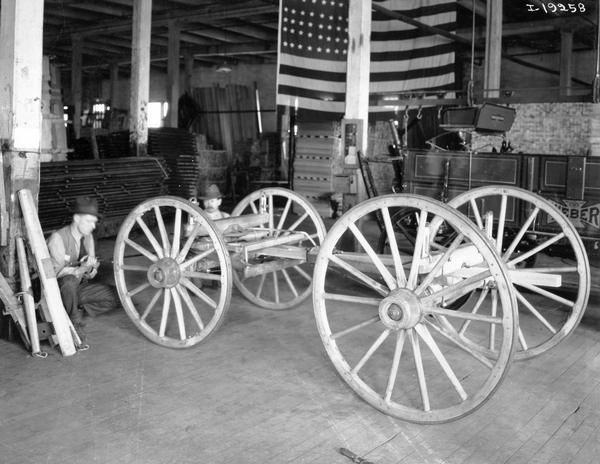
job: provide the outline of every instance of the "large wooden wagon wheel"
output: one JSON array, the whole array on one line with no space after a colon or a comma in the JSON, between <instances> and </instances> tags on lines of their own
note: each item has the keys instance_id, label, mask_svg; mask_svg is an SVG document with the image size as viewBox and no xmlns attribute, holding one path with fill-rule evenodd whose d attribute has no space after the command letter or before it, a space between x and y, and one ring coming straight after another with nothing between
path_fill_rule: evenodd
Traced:
<instances>
[{"instance_id":1,"label":"large wooden wagon wheel","mask_svg":"<svg viewBox=\"0 0 600 464\"><path fill-rule=\"evenodd\" d=\"M317 326L327 352L336 369L356 393L379 410L402 419L422 423L444 422L462 417L482 405L498 387L510 363L516 331L515 296L504 264L494 247L468 218L439 202L422 196L405 194L376 197L361 203L342 216L329 231L321 247L315 264L313 298ZM404 252L410 245L402 235L394 231L390 211L407 207L418 209L418 225L411 253ZM446 304L479 288L497 288L496 299L488 297L477 314L448 309ZM391 243L388 253L377 254L374 248L377 229L369 226L375 212L382 215ZM447 248L436 242L427 224L437 216L457 233ZM500 354L494 359L485 358L477 348L481 340L494 339ZM451 325L456 322L469 322L473 327L472 339L459 337ZM350 235L361 251L354 251L348 245Z\"/></svg>"},{"instance_id":2,"label":"large wooden wagon wheel","mask_svg":"<svg viewBox=\"0 0 600 464\"><path fill-rule=\"evenodd\" d=\"M274 310L280 310L292 308L310 296L312 285L312 265L303 260L267 257L259 252L243 256L236 256L231 259L243 260L242 265L248 264L265 270L256 275L248 275L240 271L240 267L234 265L233 282L237 289L250 301L263 308ZM255 191L241 200L232 211L232 216L258 213L264 207L269 217L268 223L261 226L257 231L261 240L283 237L299 233L299 239L287 245L303 248L307 251L320 245L325 236L326 230L323 222L317 211L306 199L294 192L283 188L273 187Z\"/></svg>"},{"instance_id":3,"label":"large wooden wagon wheel","mask_svg":"<svg viewBox=\"0 0 600 464\"><path fill-rule=\"evenodd\" d=\"M150 199L137 206L127 217L119 230L114 251L114 275L120 299L128 315L141 332L154 343L173 348L188 348L204 340L220 326L229 307L232 289L231 263L223 239L214 224L197 206L180 198L167 196ZM205 286L197 286L197 280L213 283ZM185 232L185 224L193 224L190 232Z\"/></svg>"},{"instance_id":4,"label":"large wooden wagon wheel","mask_svg":"<svg viewBox=\"0 0 600 464\"><path fill-rule=\"evenodd\" d=\"M519 312L519 326L516 359L525 359L541 354L557 344L574 330L580 321L587 305L590 291L590 267L583 243L572 223L553 205L542 197L524 189L513 187L490 186L473 189L454 198L448 204L466 214L494 240L496 246L508 268L516 293ZM496 356L496 348L484 346L487 356ZM460 329L461 333L468 333L468 326ZM475 305L470 309L476 313L479 308Z\"/></svg>"}]
</instances>

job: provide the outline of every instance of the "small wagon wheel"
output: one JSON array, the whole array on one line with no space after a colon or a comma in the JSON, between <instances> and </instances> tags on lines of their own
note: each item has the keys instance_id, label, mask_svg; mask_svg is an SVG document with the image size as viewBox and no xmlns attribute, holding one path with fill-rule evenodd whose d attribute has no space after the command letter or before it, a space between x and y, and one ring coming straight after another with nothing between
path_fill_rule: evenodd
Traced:
<instances>
[{"instance_id":1,"label":"small wagon wheel","mask_svg":"<svg viewBox=\"0 0 600 464\"><path fill-rule=\"evenodd\" d=\"M255 191L241 200L232 211L232 216L239 216L245 214L256 214L260 209L261 202L265 205L269 218L268 223L261 227L264 239L280 237L291 234L302 233L302 238L288 245L302 247L308 250L319 246L325 236L326 230L323 222L317 211L306 199L294 192L283 188L272 187ZM265 272L255 276L244 276L234 265L233 282L237 289L250 301L261 307L272 310L280 310L292 308L310 296L312 283L312 267L304 260L291 260L266 258L258 253L248 257L248 264L253 265L264 264Z\"/></svg>"},{"instance_id":2,"label":"small wagon wheel","mask_svg":"<svg viewBox=\"0 0 600 464\"><path fill-rule=\"evenodd\" d=\"M220 326L229 307L232 287L231 264L225 245L213 222L196 206L180 198L167 196L150 199L138 205L127 217L121 226L116 241L114 253L114 275L120 299L128 315L144 336L156 343L170 348L187 348L202 342ZM193 279L212 282L211 288L199 288ZM189 223L192 227L185 227Z\"/></svg>"},{"instance_id":3,"label":"small wagon wheel","mask_svg":"<svg viewBox=\"0 0 600 464\"><path fill-rule=\"evenodd\" d=\"M586 308L590 290L590 268L584 246L573 224L553 205L542 197L524 189L513 187L490 186L473 189L454 198L449 205L468 215L492 237L507 266L515 288L519 312L519 326L516 359L527 359L545 352L556 345L576 328ZM483 346L489 356L495 356L496 352Z\"/></svg>"},{"instance_id":4,"label":"small wagon wheel","mask_svg":"<svg viewBox=\"0 0 600 464\"><path fill-rule=\"evenodd\" d=\"M485 402L499 385L510 363L516 331L515 297L505 266L493 246L468 218L439 202L422 196L405 194L376 197L361 203L342 216L329 231L321 247L315 264L313 298L317 326L326 350L337 371L356 393L380 411L402 419L420 423L441 423L467 415ZM390 211L406 207L419 209L419 224L411 254L405 252L410 244L401 233L394 233ZM446 303L478 288L498 288L497 299L487 299L478 314L448 309ZM378 232L369 222L375 213L382 215L392 245L387 253L377 254L371 245L371 235ZM457 233L448 247L442 246L431 236L428 223L437 216ZM476 349L479 340L492 338L500 353L495 359L488 359ZM459 337L453 326L454 321L469 322L481 331L471 339ZM348 235L353 237L361 251L348 250ZM486 332L491 322L494 327L493 334ZM358 283L348 285L348 276Z\"/></svg>"}]
</instances>

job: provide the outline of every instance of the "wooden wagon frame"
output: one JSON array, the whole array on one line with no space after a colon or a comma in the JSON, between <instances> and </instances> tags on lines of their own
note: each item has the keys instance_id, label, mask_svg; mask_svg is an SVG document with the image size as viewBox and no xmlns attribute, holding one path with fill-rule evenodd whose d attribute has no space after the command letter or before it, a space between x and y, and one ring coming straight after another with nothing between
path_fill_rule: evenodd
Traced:
<instances>
[{"instance_id":1,"label":"wooden wagon frame","mask_svg":"<svg viewBox=\"0 0 600 464\"><path fill-rule=\"evenodd\" d=\"M480 407L500 385L513 358L526 359L546 352L575 330L587 305L590 285L589 265L582 241L574 227L552 203L526 190L508 186L493 186L469 190L446 204L417 194L394 194L372 198L354 207L337 220L327 233L321 217L306 199L287 189L267 188L252 193L235 207L230 218L212 222L197 205L177 197L157 197L139 204L123 222L115 244L114 261L115 282L125 311L144 336L156 343L173 348L188 348L206 340L224 321L234 285L246 299L263 308L277 310L292 308L312 295L317 327L325 348L336 370L357 394L383 412L410 421L425 423L443 422L461 417ZM554 228L532 245L532 228L541 216L552 219ZM372 227L374 217L382 218L387 238L382 250L376 250ZM508 206L517 203L528 213L518 225L507 224ZM558 242L568 252L555 261L548 251ZM562 294L567 285L576 292Z\"/></svg>"}]
</instances>

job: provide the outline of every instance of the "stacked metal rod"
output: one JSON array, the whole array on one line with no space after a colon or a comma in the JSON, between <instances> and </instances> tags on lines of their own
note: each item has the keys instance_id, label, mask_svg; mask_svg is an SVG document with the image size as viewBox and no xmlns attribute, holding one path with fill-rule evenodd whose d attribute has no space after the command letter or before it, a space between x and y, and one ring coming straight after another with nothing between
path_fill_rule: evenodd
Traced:
<instances>
[{"instance_id":1,"label":"stacked metal rod","mask_svg":"<svg viewBox=\"0 0 600 464\"><path fill-rule=\"evenodd\" d=\"M97 236L112 236L122 219L136 206L144 200L167 193L166 184L167 173L164 160L152 157L127 157L123 158L42 163L38 212L42 227L46 232L56 229L69 222L71 208L76 197L81 195L94 197L98 200L100 212L104 215L97 232Z\"/></svg>"},{"instance_id":2,"label":"stacked metal rod","mask_svg":"<svg viewBox=\"0 0 600 464\"><path fill-rule=\"evenodd\" d=\"M148 155L161 157L166 161L169 171L169 179L168 184L169 194L187 198L201 194L207 184L216 183L224 193L226 187L227 175L227 156L224 151L212 150L197 150L196 143L196 136L183 129L171 128L149 129Z\"/></svg>"}]
</instances>

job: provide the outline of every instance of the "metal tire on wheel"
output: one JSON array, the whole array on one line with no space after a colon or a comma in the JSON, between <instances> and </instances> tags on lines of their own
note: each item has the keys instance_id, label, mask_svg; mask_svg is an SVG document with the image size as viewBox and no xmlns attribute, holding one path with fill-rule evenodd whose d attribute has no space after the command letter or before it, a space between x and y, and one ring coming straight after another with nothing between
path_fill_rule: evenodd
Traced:
<instances>
[{"instance_id":1,"label":"metal tire on wheel","mask_svg":"<svg viewBox=\"0 0 600 464\"><path fill-rule=\"evenodd\" d=\"M468 218L439 202L423 196L403 194L377 197L359 204L346 213L333 225L322 244L315 264L313 298L317 327L328 355L340 375L356 393L373 406L386 414L417 423L441 423L465 416L483 404L499 386L511 361L516 332L515 295L504 264L493 246ZM473 314L447 309L444 301L458 298L478 288L493 287L498 289L497 300L487 302L488 313ZM406 207L419 209L419 222L412 254L404 253L408 243L399 244L403 234L394 233L389 211ZM485 328L493 321L495 328L493 335L481 331L480 338L493 339L499 350L499 356L491 361L476 349L478 341L460 337L454 328L453 321L472 323ZM427 223L437 216L458 233L446 249L430 240ZM377 231L372 223L373 213L381 213L391 242L390 252L378 255L371 244ZM350 236L362 251L355 252L348 242ZM357 282L349 284L349 276Z\"/></svg>"},{"instance_id":2,"label":"metal tire on wheel","mask_svg":"<svg viewBox=\"0 0 600 464\"><path fill-rule=\"evenodd\" d=\"M310 202L291 190L275 187L259 189L243 198L236 206L232 212L232 216L239 216L245 214L255 214L259 211L261 198L265 199L270 222L261 228L268 230L268 234L263 238L280 237L290 233L302 231L306 233L306 238L290 244L308 249L319 246L325 236L326 230L320 215ZM256 276L244 279L238 271L234 269L233 280L235 287L243 294L246 299L263 308L273 310L280 310L289 309L297 305L310 296L312 283L312 267L305 263L298 263L285 268L275 270ZM250 264L260 263L261 256L254 258L250 258Z\"/></svg>"},{"instance_id":3,"label":"metal tire on wheel","mask_svg":"<svg viewBox=\"0 0 600 464\"><path fill-rule=\"evenodd\" d=\"M541 354L555 346L575 329L580 321L587 306L590 290L590 269L587 254L575 227L558 209L546 199L529 191L515 187L488 186L470 190L452 199L449 204L473 219L480 229L486 229L487 234L493 239L507 266L515 287L519 313L519 326L516 359L527 359ZM496 356L495 351L482 347L487 356Z\"/></svg>"},{"instance_id":4,"label":"metal tire on wheel","mask_svg":"<svg viewBox=\"0 0 600 464\"><path fill-rule=\"evenodd\" d=\"M150 199L138 205L125 219L117 236L114 253L114 274L118 292L125 311L144 336L157 344L172 348L187 348L202 342L220 326L229 307L232 289L231 263L226 248L219 231L201 209L189 202L177 197L166 196ZM210 288L200 288L193 279L211 283ZM191 225L186 234L186 222Z\"/></svg>"}]
</instances>

